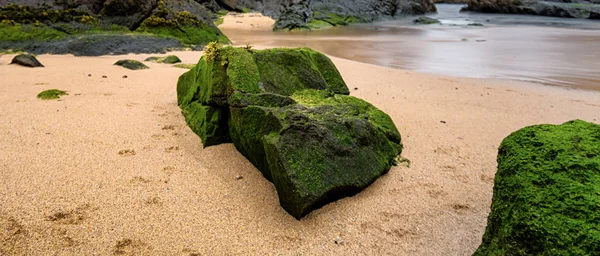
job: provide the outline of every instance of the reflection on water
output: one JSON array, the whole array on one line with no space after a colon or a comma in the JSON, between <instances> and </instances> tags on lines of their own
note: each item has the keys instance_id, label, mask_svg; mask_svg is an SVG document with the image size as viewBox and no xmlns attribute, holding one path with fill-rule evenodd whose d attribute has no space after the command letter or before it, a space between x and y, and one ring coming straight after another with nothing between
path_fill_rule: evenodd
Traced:
<instances>
[{"instance_id":1,"label":"reflection on water","mask_svg":"<svg viewBox=\"0 0 600 256\"><path fill-rule=\"evenodd\" d=\"M413 26L409 17L403 19L310 32L299 32L243 31L223 30L234 43L272 46L295 47L306 46L326 53L333 56L395 68L448 75L470 77L514 79L589 88L600 90L600 22L584 20L516 15L506 15L459 13L460 5L438 5L438 14L430 16L442 20L442 25ZM485 24L481 27L465 26L473 22Z\"/></svg>"}]
</instances>

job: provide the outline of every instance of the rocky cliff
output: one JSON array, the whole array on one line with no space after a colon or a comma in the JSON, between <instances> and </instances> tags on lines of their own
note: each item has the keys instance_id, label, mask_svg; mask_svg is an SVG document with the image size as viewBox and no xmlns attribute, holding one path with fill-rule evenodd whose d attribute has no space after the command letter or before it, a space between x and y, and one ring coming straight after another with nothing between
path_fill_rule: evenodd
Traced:
<instances>
[{"instance_id":1,"label":"rocky cliff","mask_svg":"<svg viewBox=\"0 0 600 256\"><path fill-rule=\"evenodd\" d=\"M92 56L96 55L153 52L163 52L167 49L189 47L201 47L209 42L216 41L224 43L229 41L212 22L214 14L205 6L192 0L55 0L0 0L0 50L28 51L34 53L53 53L60 54L69 53Z\"/></svg>"},{"instance_id":2,"label":"rocky cliff","mask_svg":"<svg viewBox=\"0 0 600 256\"><path fill-rule=\"evenodd\" d=\"M598 19L598 14L600 14L600 1L596 0L586 1L588 0L552 0L548 1L526 0L470 0L467 7L462 10L467 11L471 11L489 13L520 14L539 15L544 16L589 19Z\"/></svg>"},{"instance_id":3,"label":"rocky cliff","mask_svg":"<svg viewBox=\"0 0 600 256\"><path fill-rule=\"evenodd\" d=\"M308 29L323 28L360 22L371 22L375 20L403 15L420 14L436 10L432 0L296 0L106 0L0 0L0 51L26 51L38 54L45 53L87 55L163 52L167 49L188 47L199 48L213 41L227 44L228 40L213 23L223 11L236 11L240 12L259 11L266 15L278 19L274 29Z\"/></svg>"}]
</instances>

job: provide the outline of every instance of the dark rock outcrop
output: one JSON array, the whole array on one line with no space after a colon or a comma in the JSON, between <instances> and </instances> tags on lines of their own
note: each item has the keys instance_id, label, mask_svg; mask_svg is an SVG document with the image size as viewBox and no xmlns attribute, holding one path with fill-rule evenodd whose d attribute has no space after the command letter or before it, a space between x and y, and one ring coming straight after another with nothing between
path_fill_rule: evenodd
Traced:
<instances>
[{"instance_id":1,"label":"dark rock outcrop","mask_svg":"<svg viewBox=\"0 0 600 256\"><path fill-rule=\"evenodd\" d=\"M564 2L554 1L520 0L471 0L468 5L462 11L471 11L487 13L521 14L538 15L545 16L571 18L593 19L592 14L600 12L600 4L592 2L586 1L571 2L568 0Z\"/></svg>"},{"instance_id":2,"label":"dark rock outcrop","mask_svg":"<svg viewBox=\"0 0 600 256\"><path fill-rule=\"evenodd\" d=\"M295 1L281 1L279 11L272 11L271 16L277 18L274 30L287 29L291 30L296 29L309 29L320 28L357 23L371 22L379 19L403 15L413 15L424 14L428 12L436 12L436 7L432 0L387 0L383 1L369 0L297 0ZM262 11L267 15L271 12Z\"/></svg>"},{"instance_id":3,"label":"dark rock outcrop","mask_svg":"<svg viewBox=\"0 0 600 256\"><path fill-rule=\"evenodd\" d=\"M276 49L257 51L241 48L220 48L211 45L196 67L180 77L177 85L178 103L190 128L201 137L204 147L232 141L238 150L269 180L273 182L278 192L281 206L293 216L299 219L314 209L337 199L356 194L386 172L402 149L400 135L389 116L365 101L349 96L349 90L330 59L321 54L307 48L297 49Z\"/></svg>"},{"instance_id":4,"label":"dark rock outcrop","mask_svg":"<svg viewBox=\"0 0 600 256\"><path fill-rule=\"evenodd\" d=\"M498 150L498 170L495 177L493 200L487 226L482 243L474 255L597 255L600 250L600 178L600 125L576 120L559 125L540 125L527 127L515 132L503 140Z\"/></svg>"},{"instance_id":5,"label":"dark rock outcrop","mask_svg":"<svg viewBox=\"0 0 600 256\"><path fill-rule=\"evenodd\" d=\"M29 54L19 54L13 58L10 64L17 64L22 66L31 67L44 67L33 55Z\"/></svg>"},{"instance_id":6,"label":"dark rock outcrop","mask_svg":"<svg viewBox=\"0 0 600 256\"><path fill-rule=\"evenodd\" d=\"M103 5L103 7L99 14L102 15L103 19L109 21L110 23L120 25L126 27L132 31L138 28L143 21L151 15L152 11L156 8L158 4L157 0L106 0Z\"/></svg>"},{"instance_id":7,"label":"dark rock outcrop","mask_svg":"<svg viewBox=\"0 0 600 256\"><path fill-rule=\"evenodd\" d=\"M151 16L144 20L140 26L136 31L153 33L162 36L178 38L183 44L194 45L200 43L206 43L215 41L221 43L228 43L229 41L213 23L210 17L211 16L206 8L194 1L190 0L178 0L164 1L159 1L157 8L154 9Z\"/></svg>"},{"instance_id":8,"label":"dark rock outcrop","mask_svg":"<svg viewBox=\"0 0 600 256\"><path fill-rule=\"evenodd\" d=\"M132 70L149 69L149 67L144 64L140 62L135 60L131 60L127 59L128 60L121 60L117 61L114 65L122 66L123 67Z\"/></svg>"},{"instance_id":9,"label":"dark rock outcrop","mask_svg":"<svg viewBox=\"0 0 600 256\"><path fill-rule=\"evenodd\" d=\"M54 1L34 0L30 1L8 0L0 1L0 50L10 50L43 53L58 53L76 51L80 55L116 54L134 52L163 52L167 49L181 48L185 46L193 48L200 48L212 41L229 42L212 22L213 14L206 8L194 0L152 0L148 1L134 0L88 0ZM80 51L68 45L85 43L90 40L96 47L87 51ZM129 45L123 45L122 41L136 41Z\"/></svg>"}]
</instances>

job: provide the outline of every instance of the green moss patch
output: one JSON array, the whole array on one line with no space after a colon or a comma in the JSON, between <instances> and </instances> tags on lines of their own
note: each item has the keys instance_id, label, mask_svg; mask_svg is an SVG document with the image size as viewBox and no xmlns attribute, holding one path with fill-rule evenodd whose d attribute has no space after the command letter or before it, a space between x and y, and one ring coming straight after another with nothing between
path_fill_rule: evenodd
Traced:
<instances>
[{"instance_id":1,"label":"green moss patch","mask_svg":"<svg viewBox=\"0 0 600 256\"><path fill-rule=\"evenodd\" d=\"M9 4L4 6L0 6L0 20L7 20L15 23L34 24L38 24L44 22L49 22L54 23L61 22L70 23L68 22L91 23L97 22L97 18L88 12L72 8L62 9L51 9L50 6L42 5L36 8L30 6L13 4Z\"/></svg>"},{"instance_id":2,"label":"green moss patch","mask_svg":"<svg viewBox=\"0 0 600 256\"><path fill-rule=\"evenodd\" d=\"M196 2L190 1L185 6L183 2L158 1L158 7L146 1L107 1L99 15L94 14L84 8L76 8L81 4L68 2L48 4L43 4L36 6L10 4L0 7L0 51L26 51L40 53L73 53L77 55L95 55L130 53L157 52L188 47L201 47L212 41L217 41L223 43L229 43L228 39L209 21L202 20L203 14L201 6L193 11L198 12L194 14L187 11L173 11L183 9L187 6L198 6ZM78 50L81 43L86 40L95 40L108 34L105 39L93 46L98 50L88 49L82 52ZM135 44L125 45L125 41L148 40Z\"/></svg>"},{"instance_id":3,"label":"green moss patch","mask_svg":"<svg viewBox=\"0 0 600 256\"><path fill-rule=\"evenodd\" d=\"M122 66L122 67L132 70L134 70L148 69L150 68L141 62L134 60L126 59L128 60L121 60L117 61L114 65Z\"/></svg>"},{"instance_id":4,"label":"green moss patch","mask_svg":"<svg viewBox=\"0 0 600 256\"><path fill-rule=\"evenodd\" d=\"M49 89L51 90L46 90L39 93L37 96L38 99L47 100L60 99L60 96L67 95L69 94L65 91L60 90L56 89Z\"/></svg>"},{"instance_id":5,"label":"green moss patch","mask_svg":"<svg viewBox=\"0 0 600 256\"><path fill-rule=\"evenodd\" d=\"M498 151L498 170L495 177L494 192L488 223L482 243L474 255L596 255L600 250L600 188L600 125L579 120L575 120L559 125L539 125L527 127L515 132L503 140Z\"/></svg>"},{"instance_id":6,"label":"green moss patch","mask_svg":"<svg viewBox=\"0 0 600 256\"><path fill-rule=\"evenodd\" d=\"M176 38L185 45L200 45L215 41L222 43L229 43L229 40L215 27L205 23L187 11L182 11L176 13L169 9L161 2L159 2L158 11L142 22L141 26L135 31L150 33L163 37L171 37Z\"/></svg>"}]
</instances>

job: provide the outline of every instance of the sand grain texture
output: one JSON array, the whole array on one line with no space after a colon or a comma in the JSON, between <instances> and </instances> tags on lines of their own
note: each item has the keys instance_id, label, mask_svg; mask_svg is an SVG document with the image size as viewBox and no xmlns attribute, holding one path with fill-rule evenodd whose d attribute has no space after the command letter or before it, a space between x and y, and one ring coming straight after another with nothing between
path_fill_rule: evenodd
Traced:
<instances>
[{"instance_id":1,"label":"sand grain texture","mask_svg":"<svg viewBox=\"0 0 600 256\"><path fill-rule=\"evenodd\" d=\"M37 57L47 66L42 69L30 69L7 64L14 55L2 55L0 61L0 255L127 255L132 254L155 255L231 254L238 255L470 255L478 246L485 228L491 200L497 148L503 138L513 131L532 124L559 123L578 118L598 123L600 119L600 93L513 82L456 78L407 72L333 58L353 95L371 102L391 116L401 133L405 147L403 156L411 160L411 165L395 167L360 194L330 204L297 221L280 207L274 187L230 144L203 149L199 138L187 127L176 103L176 80L186 70L149 62L149 70L131 71L111 65L124 56L84 57L43 55ZM59 88L70 93L55 102L35 99L36 94L48 88ZM196 63L201 52L176 52L184 63ZM142 61L150 55L131 55L125 57Z\"/></svg>"}]
</instances>

